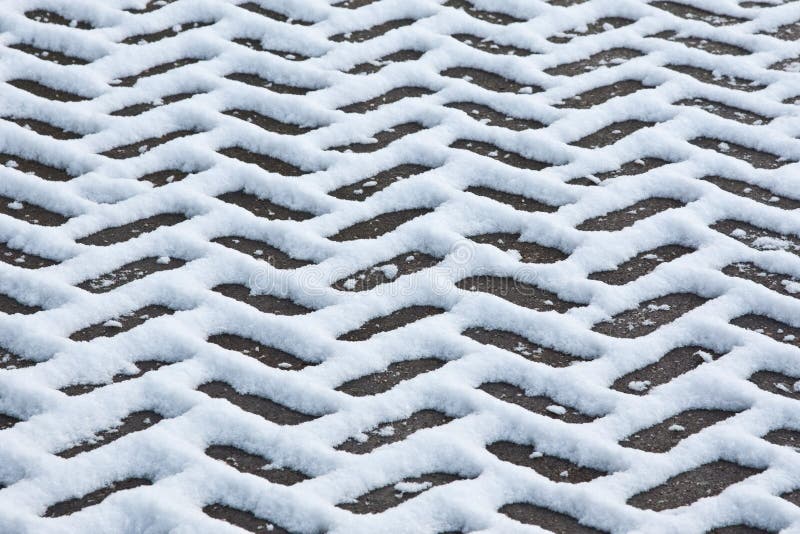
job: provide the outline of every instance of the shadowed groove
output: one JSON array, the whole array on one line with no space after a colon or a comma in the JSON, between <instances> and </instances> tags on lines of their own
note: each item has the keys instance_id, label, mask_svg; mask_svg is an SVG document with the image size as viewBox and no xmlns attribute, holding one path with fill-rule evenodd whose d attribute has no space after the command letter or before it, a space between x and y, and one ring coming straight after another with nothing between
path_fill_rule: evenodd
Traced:
<instances>
[{"instance_id":1,"label":"shadowed groove","mask_svg":"<svg viewBox=\"0 0 800 534\"><path fill-rule=\"evenodd\" d=\"M367 100L357 102L343 106L338 109L346 113L358 113L362 114L376 109L384 105L391 104L402 100L406 98L417 98L435 93L430 89L425 87L415 86L405 86L393 89L383 94Z\"/></svg>"},{"instance_id":2,"label":"shadowed groove","mask_svg":"<svg viewBox=\"0 0 800 534\"><path fill-rule=\"evenodd\" d=\"M203 512L210 517L223 521L253 533L269 532L273 534L292 534L287 530L282 528L269 520L257 516L250 511L242 510L218 503L204 506Z\"/></svg>"},{"instance_id":3,"label":"shadowed groove","mask_svg":"<svg viewBox=\"0 0 800 534\"><path fill-rule=\"evenodd\" d=\"M611 68L624 62L644 55L641 51L630 48L614 48L596 53L585 59L552 67L544 70L545 73L554 76L575 76L604 67Z\"/></svg>"},{"instance_id":4,"label":"shadowed groove","mask_svg":"<svg viewBox=\"0 0 800 534\"><path fill-rule=\"evenodd\" d=\"M432 212L433 208L417 208L396 211L380 214L368 220L357 223L341 230L327 239L334 241L339 242L363 239L369 239L376 238L394 230L401 225Z\"/></svg>"},{"instance_id":5,"label":"shadowed groove","mask_svg":"<svg viewBox=\"0 0 800 534\"><path fill-rule=\"evenodd\" d=\"M90 63L90 60L80 57L68 54L62 51L42 48L26 43L18 43L7 46L9 47L31 55L39 59L55 63L61 65L85 65Z\"/></svg>"},{"instance_id":6,"label":"shadowed groove","mask_svg":"<svg viewBox=\"0 0 800 534\"><path fill-rule=\"evenodd\" d=\"M528 158L517 153L505 150L493 144L481 141L466 139L459 139L450 144L451 148L466 150L482 156L490 158L505 164L511 166L521 169L538 171L550 167L549 163Z\"/></svg>"},{"instance_id":7,"label":"shadowed groove","mask_svg":"<svg viewBox=\"0 0 800 534\"><path fill-rule=\"evenodd\" d=\"M416 305L399 309L387 315L370 320L364 323L359 327L340 335L337 339L344 341L361 341L366 340L378 333L394 330L408 325L415 322L438 314L445 313L446 310L433 306L428 306Z\"/></svg>"},{"instance_id":8,"label":"shadowed groove","mask_svg":"<svg viewBox=\"0 0 800 534\"><path fill-rule=\"evenodd\" d=\"M240 284L221 284L211 289L229 298L237 300L255 308L264 313L269 313L279 315L300 315L308 313L314 310L301 305L289 299L277 297L269 294L260 294L255 292L250 287Z\"/></svg>"},{"instance_id":9,"label":"shadowed groove","mask_svg":"<svg viewBox=\"0 0 800 534\"><path fill-rule=\"evenodd\" d=\"M420 430L442 426L455 419L440 411L429 409L423 409L412 414L408 417L403 419L381 423L374 428L368 430L353 438L347 440L335 448L339 450L355 454L365 454L385 445L401 441Z\"/></svg>"},{"instance_id":10,"label":"shadowed groove","mask_svg":"<svg viewBox=\"0 0 800 534\"><path fill-rule=\"evenodd\" d=\"M620 441L621 446L654 453L665 453L677 445L684 439L737 414L739 412L732 411L703 409L685 410L650 427L635 432Z\"/></svg>"},{"instance_id":11,"label":"shadowed groove","mask_svg":"<svg viewBox=\"0 0 800 534\"><path fill-rule=\"evenodd\" d=\"M257 74L245 72L233 72L223 77L230 80L235 81L255 87L267 89L273 92L281 94L304 95L308 93L323 88L320 86L306 86L285 84L261 77Z\"/></svg>"},{"instance_id":12,"label":"shadowed groove","mask_svg":"<svg viewBox=\"0 0 800 534\"><path fill-rule=\"evenodd\" d=\"M667 64L665 67L679 73L688 75L700 82L716 85L726 88L750 92L758 91L766 87L753 80L724 74L691 65L671 64Z\"/></svg>"},{"instance_id":13,"label":"shadowed groove","mask_svg":"<svg viewBox=\"0 0 800 534\"><path fill-rule=\"evenodd\" d=\"M702 305L710 299L691 293L674 293L639 303L636 307L619 313L608 320L597 323L591 330L610 336L621 338L634 338L650 334L662 326L671 324L685 314Z\"/></svg>"},{"instance_id":14,"label":"shadowed groove","mask_svg":"<svg viewBox=\"0 0 800 534\"><path fill-rule=\"evenodd\" d=\"M266 242L237 236L225 236L212 239L211 242L233 249L248 255L256 259L263 260L278 269L294 269L309 265L313 263L309 261L293 257L280 249Z\"/></svg>"},{"instance_id":15,"label":"shadowed groove","mask_svg":"<svg viewBox=\"0 0 800 534\"><path fill-rule=\"evenodd\" d=\"M205 455L225 463L240 472L254 475L273 483L288 486L310 479L308 475L294 469L272 465L270 460L262 456L250 453L240 448L229 445L212 445L205 450Z\"/></svg>"},{"instance_id":16,"label":"shadowed groove","mask_svg":"<svg viewBox=\"0 0 800 534\"><path fill-rule=\"evenodd\" d=\"M519 22L524 22L525 20L503 12L495 11L490 11L479 8L467 0L448 0L443 5L464 11L471 16L482 21L500 25L507 25Z\"/></svg>"},{"instance_id":17,"label":"shadowed groove","mask_svg":"<svg viewBox=\"0 0 800 534\"><path fill-rule=\"evenodd\" d=\"M245 148L237 146L232 146L225 148L218 149L218 153L229 158L234 159L248 164L255 165L268 172L279 174L283 176L298 177L307 174L303 169L276 157L266 154L251 151Z\"/></svg>"},{"instance_id":18,"label":"shadowed groove","mask_svg":"<svg viewBox=\"0 0 800 534\"><path fill-rule=\"evenodd\" d=\"M728 487L756 474L760 473L763 469L748 467L724 460L720 460L702 465L692 470L673 476L661 485L633 496L628 500L628 504L642 509L660 511L671 509L690 504L704 498L716 496Z\"/></svg>"},{"instance_id":19,"label":"shadowed groove","mask_svg":"<svg viewBox=\"0 0 800 534\"><path fill-rule=\"evenodd\" d=\"M578 357L557 350L539 345L516 333L503 330L491 330L479 327L472 327L463 331L462 335L485 345L491 345L520 355L528 360L545 364L554 367L565 367L582 360Z\"/></svg>"},{"instance_id":20,"label":"shadowed groove","mask_svg":"<svg viewBox=\"0 0 800 534\"><path fill-rule=\"evenodd\" d=\"M48 181L63 182L71 180L74 176L72 172L65 168L46 164L34 159L30 159L11 153L0 153L0 162L5 168L14 169L25 174L31 174Z\"/></svg>"},{"instance_id":21,"label":"shadowed groove","mask_svg":"<svg viewBox=\"0 0 800 534\"><path fill-rule=\"evenodd\" d=\"M467 291L487 293L504 299L514 304L538 311L554 311L563 313L582 304L559 298L557 294L530 284L508 277L485 275L465 277L456 283L456 287Z\"/></svg>"},{"instance_id":22,"label":"shadowed groove","mask_svg":"<svg viewBox=\"0 0 800 534\"><path fill-rule=\"evenodd\" d=\"M503 505L498 511L502 514L507 516L521 523L526 524L535 525L555 534L600 534L606 532L586 525L581 524L578 520L569 515L562 513L537 505L525 502L519 502Z\"/></svg>"},{"instance_id":23,"label":"shadowed groove","mask_svg":"<svg viewBox=\"0 0 800 534\"><path fill-rule=\"evenodd\" d=\"M343 186L328 193L330 195L338 199L359 201L368 198L373 194L383 190L395 182L432 170L434 168L424 165L409 163L405 163L379 172L375 175L351 184Z\"/></svg>"},{"instance_id":24,"label":"shadowed groove","mask_svg":"<svg viewBox=\"0 0 800 534\"><path fill-rule=\"evenodd\" d=\"M174 313L177 310L160 305L149 305L116 317L111 317L106 320L81 329L70 334L69 338L74 341L89 341L98 337L111 337L130 330L146 322L147 320Z\"/></svg>"},{"instance_id":25,"label":"shadowed groove","mask_svg":"<svg viewBox=\"0 0 800 534\"><path fill-rule=\"evenodd\" d=\"M652 37L680 43L690 48L702 50L713 54L739 56L749 55L752 52L740 46L729 43L697 37L679 35L674 31L666 30L652 36Z\"/></svg>"},{"instance_id":26,"label":"shadowed groove","mask_svg":"<svg viewBox=\"0 0 800 534\"><path fill-rule=\"evenodd\" d=\"M136 371L131 373L125 372L118 373L113 376L110 383L120 383L138 378L151 371L155 371L171 363L155 360L142 360L135 363ZM61 388L60 391L70 396L77 396L85 394L109 384L102 382L100 383L77 384Z\"/></svg>"},{"instance_id":27,"label":"shadowed groove","mask_svg":"<svg viewBox=\"0 0 800 534\"><path fill-rule=\"evenodd\" d=\"M95 27L89 22L84 20L74 19L70 19L63 15L54 11L42 9L28 10L24 13L26 17L37 22L48 24L54 24L84 30L92 29Z\"/></svg>"},{"instance_id":28,"label":"shadowed groove","mask_svg":"<svg viewBox=\"0 0 800 534\"><path fill-rule=\"evenodd\" d=\"M419 271L436 265L442 259L419 251L409 251L368 268L355 272L336 281L332 286L341 291L366 291L386 283L390 283L399 277Z\"/></svg>"},{"instance_id":29,"label":"shadowed groove","mask_svg":"<svg viewBox=\"0 0 800 534\"><path fill-rule=\"evenodd\" d=\"M683 203L675 199L662 197L652 197L640 201L619 210L609 212L600 216L583 221L576 228L583 231L618 231L633 225L638 221L658 214L665 211L682 207Z\"/></svg>"},{"instance_id":30,"label":"shadowed groove","mask_svg":"<svg viewBox=\"0 0 800 534\"><path fill-rule=\"evenodd\" d=\"M32 306L24 304L16 299L2 293L0 293L0 313L11 315L17 314L28 315L35 314L42 310L42 308L38 306Z\"/></svg>"},{"instance_id":31,"label":"shadowed groove","mask_svg":"<svg viewBox=\"0 0 800 534\"><path fill-rule=\"evenodd\" d=\"M12 265L28 269L37 269L54 265L59 263L58 261L36 255L31 253L27 253L19 249L10 247L5 243L0 243L0 261Z\"/></svg>"},{"instance_id":32,"label":"shadowed groove","mask_svg":"<svg viewBox=\"0 0 800 534\"><path fill-rule=\"evenodd\" d=\"M594 280L598 280L611 285L622 285L637 279L652 272L663 263L668 263L685 255L692 253L694 249L679 245L664 245L638 254L632 258L620 264L616 268L603 271L594 271L587 278Z\"/></svg>"},{"instance_id":33,"label":"shadowed groove","mask_svg":"<svg viewBox=\"0 0 800 534\"><path fill-rule=\"evenodd\" d=\"M68 217L39 206L27 202L14 199L0 195L0 214L6 215L35 225L46 226L59 226L68 221Z\"/></svg>"},{"instance_id":34,"label":"shadowed groove","mask_svg":"<svg viewBox=\"0 0 800 534\"><path fill-rule=\"evenodd\" d=\"M101 503L112 494L145 486L152 485L152 481L146 478L134 477L114 482L104 487L91 492L82 496L59 502L52 505L47 508L44 514L45 517L59 517L69 515L89 507L97 505Z\"/></svg>"},{"instance_id":35,"label":"shadowed groove","mask_svg":"<svg viewBox=\"0 0 800 534\"><path fill-rule=\"evenodd\" d=\"M691 345L672 349L655 362L626 374L616 379L611 387L616 390L631 394L640 395L646 394L651 388L656 387L693 370L703 364L717 359L723 355L706 348L696 345Z\"/></svg>"},{"instance_id":36,"label":"shadowed groove","mask_svg":"<svg viewBox=\"0 0 800 534\"><path fill-rule=\"evenodd\" d=\"M424 358L415 360L406 360L392 363L384 370L347 381L336 388L337 391L341 391L349 395L359 397L379 394L388 391L397 385L423 374L435 371L443 366L447 362L434 358Z\"/></svg>"},{"instance_id":37,"label":"shadowed groove","mask_svg":"<svg viewBox=\"0 0 800 534\"><path fill-rule=\"evenodd\" d=\"M224 399L242 410L249 412L278 425L298 425L321 417L324 414L314 415L301 412L269 399L254 394L240 393L232 386L222 381L212 381L198 386L197 390L213 398Z\"/></svg>"},{"instance_id":38,"label":"shadowed groove","mask_svg":"<svg viewBox=\"0 0 800 534\"><path fill-rule=\"evenodd\" d=\"M183 213L163 213L118 226L106 228L76 240L77 243L96 246L105 246L126 241L147 233L153 232L159 228L173 226L189 219Z\"/></svg>"},{"instance_id":39,"label":"shadowed groove","mask_svg":"<svg viewBox=\"0 0 800 534\"><path fill-rule=\"evenodd\" d=\"M410 18L401 18L384 22L369 28L361 30L356 30L345 33L337 34L328 38L335 42L342 42L357 43L366 41L383 35L393 30L409 26L417 20Z\"/></svg>"},{"instance_id":40,"label":"shadowed groove","mask_svg":"<svg viewBox=\"0 0 800 534\"><path fill-rule=\"evenodd\" d=\"M524 445L508 441L498 441L486 446L487 450L501 460L532 469L538 473L554 482L575 483L587 482L606 475L605 471L579 465L565 458L543 454L537 451L534 445Z\"/></svg>"},{"instance_id":41,"label":"shadowed groove","mask_svg":"<svg viewBox=\"0 0 800 534\"><path fill-rule=\"evenodd\" d=\"M81 453L90 451L96 449L113 442L123 437L136 432L142 431L155 425L163 419L163 416L151 410L133 412L121 420L119 424L108 429L98 432L89 439L67 449L58 452L57 455L63 458L70 458L76 456Z\"/></svg>"},{"instance_id":42,"label":"shadowed groove","mask_svg":"<svg viewBox=\"0 0 800 534\"><path fill-rule=\"evenodd\" d=\"M531 412L551 418L560 420L566 423L577 424L590 422L598 418L580 412L570 407L562 406L548 396L542 395L529 395L521 388L506 382L486 382L477 388L503 402L515 404Z\"/></svg>"},{"instance_id":43,"label":"shadowed groove","mask_svg":"<svg viewBox=\"0 0 800 534\"><path fill-rule=\"evenodd\" d=\"M451 67L440 72L441 75L446 77L460 79L476 85L490 91L520 93L520 92L535 93L543 91L543 88L530 84L526 84L508 79L498 74L481 69L472 67Z\"/></svg>"},{"instance_id":44,"label":"shadowed groove","mask_svg":"<svg viewBox=\"0 0 800 534\"><path fill-rule=\"evenodd\" d=\"M374 514L383 512L415 497L435 487L467 479L464 477L448 473L436 472L422 475L418 477L407 478L397 482L368 492L351 501L340 503L336 506L356 514Z\"/></svg>"},{"instance_id":45,"label":"shadowed groove","mask_svg":"<svg viewBox=\"0 0 800 534\"><path fill-rule=\"evenodd\" d=\"M216 334L208 337L207 341L228 350L234 351L253 359L263 364L273 368L287 370L300 370L307 366L314 364L301 359L289 353L274 347L263 344L255 340L234 334L224 333L222 334Z\"/></svg>"},{"instance_id":46,"label":"shadowed groove","mask_svg":"<svg viewBox=\"0 0 800 534\"><path fill-rule=\"evenodd\" d=\"M142 79L166 73L188 65L192 65L208 58L200 57L187 57L161 64L148 68L138 73L120 78L115 84L120 87L133 87Z\"/></svg>"},{"instance_id":47,"label":"shadowed groove","mask_svg":"<svg viewBox=\"0 0 800 534\"><path fill-rule=\"evenodd\" d=\"M346 73L359 75L364 74L373 74L378 72L386 66L395 63L407 62L419 60L426 52L413 49L404 49L381 57L377 59L358 64Z\"/></svg>"}]
</instances>

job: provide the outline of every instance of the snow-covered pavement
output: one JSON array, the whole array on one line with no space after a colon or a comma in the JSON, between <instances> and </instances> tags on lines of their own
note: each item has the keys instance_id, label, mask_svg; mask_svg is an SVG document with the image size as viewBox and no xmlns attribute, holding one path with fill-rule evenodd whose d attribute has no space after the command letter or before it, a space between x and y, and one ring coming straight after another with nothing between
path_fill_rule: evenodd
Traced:
<instances>
[{"instance_id":1,"label":"snow-covered pavement","mask_svg":"<svg viewBox=\"0 0 800 534\"><path fill-rule=\"evenodd\" d=\"M0 0L0 533L162 533L285 532L308 533L584 532L697 533L800 532L800 2L715 0L344 0L110 0Z\"/></svg>"}]
</instances>

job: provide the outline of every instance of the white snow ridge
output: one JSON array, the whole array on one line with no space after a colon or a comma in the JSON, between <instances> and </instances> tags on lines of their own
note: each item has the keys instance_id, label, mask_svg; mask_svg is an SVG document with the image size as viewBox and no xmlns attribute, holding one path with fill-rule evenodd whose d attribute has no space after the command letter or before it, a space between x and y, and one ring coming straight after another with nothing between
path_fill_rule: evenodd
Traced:
<instances>
[{"instance_id":1,"label":"white snow ridge","mask_svg":"<svg viewBox=\"0 0 800 534\"><path fill-rule=\"evenodd\" d=\"M1 0L0 22L0 533L333 533L800 533L800 1L774 0Z\"/></svg>"}]
</instances>

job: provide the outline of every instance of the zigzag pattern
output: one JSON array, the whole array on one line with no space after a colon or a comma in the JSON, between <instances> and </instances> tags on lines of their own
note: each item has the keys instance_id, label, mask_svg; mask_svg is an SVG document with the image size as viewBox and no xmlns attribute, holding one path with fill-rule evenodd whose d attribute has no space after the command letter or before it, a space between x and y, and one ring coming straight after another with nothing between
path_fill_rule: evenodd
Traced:
<instances>
[{"instance_id":1,"label":"zigzag pattern","mask_svg":"<svg viewBox=\"0 0 800 534\"><path fill-rule=\"evenodd\" d=\"M0 532L476 532L776 532L800 525L800 257L800 139L800 3L779 1L493 0L282 0L114 0L5 0L0 12Z\"/></svg>"}]
</instances>

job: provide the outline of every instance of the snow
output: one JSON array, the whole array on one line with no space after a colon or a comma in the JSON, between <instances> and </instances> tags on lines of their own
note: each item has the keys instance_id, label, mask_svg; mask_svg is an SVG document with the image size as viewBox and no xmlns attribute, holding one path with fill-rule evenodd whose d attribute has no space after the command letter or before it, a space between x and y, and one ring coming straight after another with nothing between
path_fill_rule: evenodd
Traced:
<instances>
[{"instance_id":1,"label":"snow","mask_svg":"<svg viewBox=\"0 0 800 534\"><path fill-rule=\"evenodd\" d=\"M380 269L386 278L391 280L397 277L398 271L398 266L392 264L381 265Z\"/></svg>"},{"instance_id":2,"label":"snow","mask_svg":"<svg viewBox=\"0 0 800 534\"><path fill-rule=\"evenodd\" d=\"M432 482L402 482L394 485L394 489L401 493L418 493L424 491L428 489L432 486Z\"/></svg>"},{"instance_id":3,"label":"snow","mask_svg":"<svg viewBox=\"0 0 800 534\"><path fill-rule=\"evenodd\" d=\"M649 388L651 384L651 382L647 380L642 381L633 381L629 382L627 387L633 391L642 392Z\"/></svg>"},{"instance_id":4,"label":"snow","mask_svg":"<svg viewBox=\"0 0 800 534\"><path fill-rule=\"evenodd\" d=\"M378 435L385 437L393 436L395 432L395 430L393 426L392 425L388 425L380 428L374 432Z\"/></svg>"},{"instance_id":5,"label":"snow","mask_svg":"<svg viewBox=\"0 0 800 534\"><path fill-rule=\"evenodd\" d=\"M800 283L793 280L782 280L781 283L784 287L786 291L792 294L800 293Z\"/></svg>"},{"instance_id":6,"label":"snow","mask_svg":"<svg viewBox=\"0 0 800 534\"><path fill-rule=\"evenodd\" d=\"M353 278L349 278L343 283L343 287L348 290L354 290L357 285L357 280Z\"/></svg>"},{"instance_id":7,"label":"snow","mask_svg":"<svg viewBox=\"0 0 800 534\"><path fill-rule=\"evenodd\" d=\"M1 292L44 310L29 316L0 314L0 345L40 364L0 371L0 410L25 420L0 435L0 527L2 532L209 532L225 528L202 513L202 506L221 500L302 532L522 531L496 510L505 503L529 499L612 532L699 532L748 518L778 529L800 529L800 511L775 496L800 486L800 456L756 438L775 428L800 425L795 400L765 392L746 380L754 371L767 368L798 377L798 348L728 324L731 317L761 312L798 326L798 300L720 273L730 263L756 260L781 272L800 274L797 247L789 240L758 236L749 246L708 226L729 217L785 234L800 235L798 214L737 196L697 178L709 175L740 179L787 197L797 198L800 123L796 105L782 102L796 95L800 73L767 68L800 52L798 45L760 32L800 18L800 3L748 10L731 1L693 0L690 4L750 19L742 24L718 27L683 19L636 0L594 0L566 8L519 0L475 1L475 5L531 20L503 28L430 0L384 0L352 11L321 0L262 2L313 25L303 27L259 17L224 0L182 0L138 16L121 9L145 6L142 0L5 0L0 7L1 74L4 81L25 76L94 98L79 102L48 102L5 83L0 88L2 115L16 114L88 134L79 139L58 141L0 120L0 151L67 169L76 179L57 183L20 172L12 158L0 170L0 192L16 212L32 204L72 217L60 227L43 227L0 213L0 241L61 263L33 271L0 262ZM718 495L662 515L624 505L630 496L719 457L769 468ZM642 339L616 339L591 331L593 325L652 298L681 291L695 292L712 300ZM690 408L738 408L744 411L658 455L620 446L618 440ZM484 446L499 439L535 443L538 451L614 472L585 484L557 483L491 456ZM533 283L566 299L588 303L562 315L523 308L498 298L455 288L459 279L489 272ZM608 388L618 377L653 362L671 349L694 344L728 354L697 369L660 386L630 381L634 396ZM286 489L237 472L202 454L209 443L240 445L315 476ZM323 417L284 428L194 390L213 378ZM335 390L340 384L408 359L434 356L449 363L376 396L357 398ZM509 330L582 360L559 370L459 335L472 326ZM585 276L673 242L698 249L624 286L610 286ZM340 293L332 282L413 250L444 258L436 267L401 277L397 265L382 265L389 289ZM320 365L294 370L270 368L204 341L220 331L252 337ZM603 417L578 427L499 401L476 388L489 381L508 381L553 400L547 411L560 416L573 409ZM345 440L394 435L397 421L433 407L457 419L362 456L335 450ZM304 316L267 315L209 290L220 284L250 282L316 310ZM617 232L581 232L575 225L657 195L687 203ZM188 263L96 295L75 285L145 257L186 259ZM155 426L67 460L53 454L148 408L167 417ZM79 513L55 519L39 517L48 506L129 476L152 476L154 486L123 492ZM504 231L571 254L556 264L522 264L519 252L472 245L464 236ZM243 188L319 216L302 222L259 219L214 197ZM105 248L75 242L99 230L167 212L184 212L189 220ZM371 319L411 305L438 305L448 312L354 343L335 339ZM334 242L325 237L386 211L421 207L436 209L373 240ZM234 235L264 240L314 265L283 271L212 242L212 238ZM436 168L393 184L358 202L335 199L326 192L362 182L403 162ZM75 343L68 334L94 324L122 327L119 317L151 304L166 304L177 311L111 337ZM621 45L635 46L648 55L569 77L549 76L543 70ZM458 101L489 104L501 112L548 123L546 128L517 132L479 122L442 104ZM720 151L736 143L786 156L792 162L775 170L754 168L746 162L686 143L699 135L720 138ZM638 79L659 86L582 110L554 107L566 98L624 79ZM286 122L323 126L300 136L276 135L218 112L246 102ZM357 516L334 506L385 485L418 496L382 514ZM277 156L309 173L299 178L281 176L219 155L216 150L234 143ZM480 140L554 165L542 171L521 170L449 145L460 138ZM625 118L660 122L607 147L589 150L568 144ZM523 87L516 93L499 93L437 73L454 65L481 68L510 77ZM339 153L324 148L372 139L375 134L412 119L427 127L371 154ZM672 102L697 95L775 118L767 124L747 125ZM670 29L753 49L746 57L720 56L648 36ZM586 188L566 183L650 156L676 162L671 165ZM462 190L484 185L563 206L554 213L529 213ZM405 85L427 85L435 94L385 105L361 116L336 110ZM70 385L104 382L147 357L175 362L154 372L70 398L57 390ZM767 87L750 93L704 83L664 67L671 63L696 65L723 77L751 78ZM605 16L628 16L636 23L556 45L545 38ZM102 157L100 152L185 128L200 132L121 160ZM447 36L462 31L538 52L528 57L489 55ZM365 77L343 73L356 64L413 46L427 51L418 61L395 63ZM279 83L317 88L306 95L279 94L223 78L231 72L254 72ZM9 47L19 40L94 60L86 65L57 66ZM362 43L333 43L326 38L408 16L418 21ZM315 57L297 63L231 44L243 34ZM121 39L199 20L216 22L156 43L128 46ZM109 115L124 106L194 90L201 94L130 118ZM53 9L98 27L92 30L38 23L22 15L33 8ZM123 87L113 81L188 55L206 59ZM433 489L397 481L431 472L457 473L468 479ZM158 188L135 178L164 169L191 171L189 177ZM785 290L796 294L797 282L786 279Z\"/></svg>"}]
</instances>

